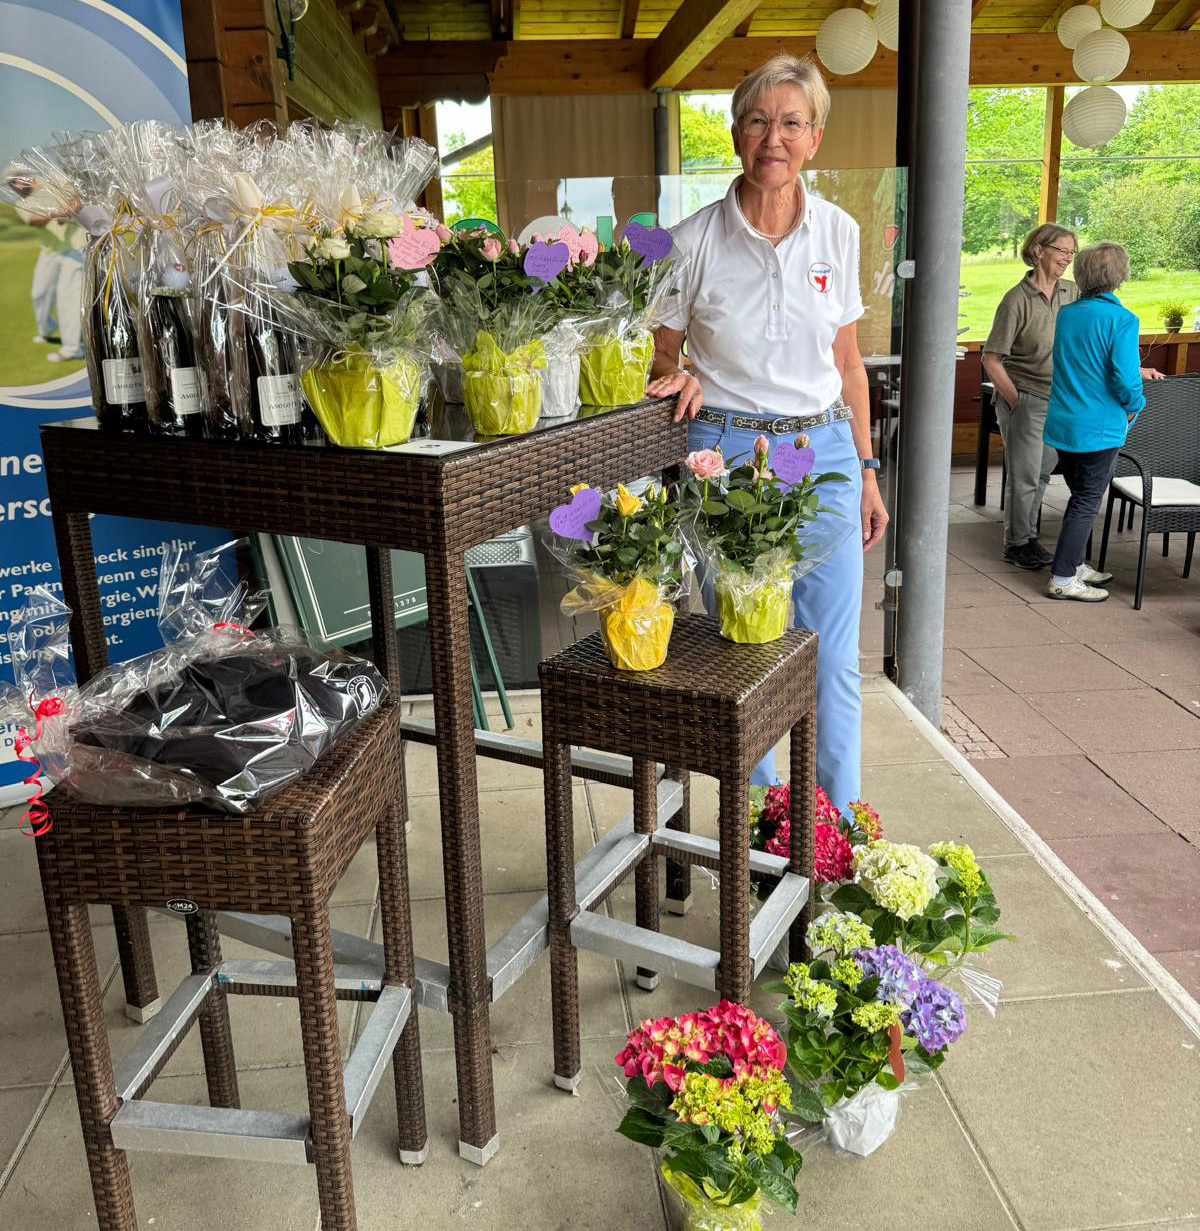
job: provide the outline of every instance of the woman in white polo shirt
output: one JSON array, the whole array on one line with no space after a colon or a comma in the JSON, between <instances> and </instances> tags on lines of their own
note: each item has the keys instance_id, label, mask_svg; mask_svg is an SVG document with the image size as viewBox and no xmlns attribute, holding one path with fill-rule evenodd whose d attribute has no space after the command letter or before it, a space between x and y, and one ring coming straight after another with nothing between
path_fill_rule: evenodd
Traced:
<instances>
[{"instance_id":1,"label":"woman in white polo shirt","mask_svg":"<svg viewBox=\"0 0 1200 1231\"><path fill-rule=\"evenodd\" d=\"M824 486L822 497L853 529L821 566L795 584L795 624L818 631L817 778L840 810L860 797L861 707L858 659L864 552L881 540L888 517L878 489L870 439L867 377L857 344L855 323L864 311L859 290L859 226L844 211L805 192L800 175L820 144L831 101L826 83L813 60L779 54L747 77L734 93L732 136L744 169L721 202L704 207L673 230L677 247L688 259L686 282L657 337L649 395L679 394L677 417L690 417L689 448L721 448L726 459L746 455L760 433L775 441L806 433L817 455L817 469L851 475L851 483ZM777 781L772 756L755 769L754 781L767 784ZM691 368L687 373L678 366L685 336Z\"/></svg>"}]
</instances>

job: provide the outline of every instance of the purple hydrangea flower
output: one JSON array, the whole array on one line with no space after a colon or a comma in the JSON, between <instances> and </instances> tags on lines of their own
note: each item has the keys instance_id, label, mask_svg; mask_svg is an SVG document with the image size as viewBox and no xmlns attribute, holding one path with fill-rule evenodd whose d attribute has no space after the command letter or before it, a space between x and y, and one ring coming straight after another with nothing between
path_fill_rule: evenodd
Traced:
<instances>
[{"instance_id":1,"label":"purple hydrangea flower","mask_svg":"<svg viewBox=\"0 0 1200 1231\"><path fill-rule=\"evenodd\" d=\"M857 951L853 956L863 969L864 978L878 977L879 981L875 999L889 1001L908 1009L918 994L924 981L924 976L918 966L897 947L892 945L884 945L870 949Z\"/></svg>"},{"instance_id":2,"label":"purple hydrangea flower","mask_svg":"<svg viewBox=\"0 0 1200 1231\"><path fill-rule=\"evenodd\" d=\"M958 1038L966 1029L966 1018L960 998L954 991L927 977L923 977L921 986L912 1002L911 1009L901 1018L905 1032L916 1037L926 1052L932 1055L940 1051Z\"/></svg>"}]
</instances>

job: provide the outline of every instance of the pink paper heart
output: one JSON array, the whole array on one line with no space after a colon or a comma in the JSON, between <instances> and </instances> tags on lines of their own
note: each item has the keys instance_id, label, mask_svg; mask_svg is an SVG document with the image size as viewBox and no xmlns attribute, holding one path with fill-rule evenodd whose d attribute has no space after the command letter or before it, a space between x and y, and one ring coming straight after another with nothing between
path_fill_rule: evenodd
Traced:
<instances>
[{"instance_id":1,"label":"pink paper heart","mask_svg":"<svg viewBox=\"0 0 1200 1231\"><path fill-rule=\"evenodd\" d=\"M595 535L586 527L599 516L601 504L601 495L599 491L589 488L585 488L575 494L569 504L557 506L550 514L549 519L550 528L561 537L579 540L591 544Z\"/></svg>"},{"instance_id":2,"label":"pink paper heart","mask_svg":"<svg viewBox=\"0 0 1200 1231\"><path fill-rule=\"evenodd\" d=\"M531 245L524 256L523 269L529 276L548 283L566 268L570 258L570 253L567 243L559 241L548 243L541 241Z\"/></svg>"},{"instance_id":3,"label":"pink paper heart","mask_svg":"<svg viewBox=\"0 0 1200 1231\"><path fill-rule=\"evenodd\" d=\"M628 240L632 249L642 255L649 264L670 255L673 245L673 240L670 232L662 228L647 228L638 223L630 223L625 229L624 238Z\"/></svg>"},{"instance_id":4,"label":"pink paper heart","mask_svg":"<svg viewBox=\"0 0 1200 1231\"><path fill-rule=\"evenodd\" d=\"M561 228L556 238L567 246L569 255L569 263L573 265L577 262L581 254L582 249L580 233L573 227L568 224Z\"/></svg>"},{"instance_id":5,"label":"pink paper heart","mask_svg":"<svg viewBox=\"0 0 1200 1231\"><path fill-rule=\"evenodd\" d=\"M787 486L798 484L812 471L815 463L815 450L806 447L798 448L791 440L785 440L776 445L771 455L770 463L778 479Z\"/></svg>"},{"instance_id":6,"label":"pink paper heart","mask_svg":"<svg viewBox=\"0 0 1200 1231\"><path fill-rule=\"evenodd\" d=\"M397 268L405 270L415 270L430 265L440 249L441 241L433 228L418 228L406 217L403 232L387 242L387 249L392 265Z\"/></svg>"}]
</instances>

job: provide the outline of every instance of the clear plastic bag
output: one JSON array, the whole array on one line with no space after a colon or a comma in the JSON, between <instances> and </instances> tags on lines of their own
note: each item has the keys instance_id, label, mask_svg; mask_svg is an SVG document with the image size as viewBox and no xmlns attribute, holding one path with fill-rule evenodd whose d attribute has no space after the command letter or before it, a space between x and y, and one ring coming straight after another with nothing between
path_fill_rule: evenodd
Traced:
<instances>
[{"instance_id":1,"label":"clear plastic bag","mask_svg":"<svg viewBox=\"0 0 1200 1231\"><path fill-rule=\"evenodd\" d=\"M45 722L32 747L46 774L91 802L145 806L199 804L234 813L248 812L273 792L297 779L383 700L388 686L372 664L342 652L317 650L298 633L277 629L255 634L245 627L255 604L233 580L236 542L190 558L174 553L163 558L160 589L160 628L167 644L163 650L108 668L78 689L72 684L67 662L69 609L46 591L36 591L10 632L18 688L7 690L7 705L32 710L50 694L62 701L62 711Z\"/></svg>"},{"instance_id":2,"label":"clear plastic bag","mask_svg":"<svg viewBox=\"0 0 1200 1231\"><path fill-rule=\"evenodd\" d=\"M749 572L731 566L723 559L717 569L714 584L716 607L722 637L737 643L752 644L766 643L779 639L788 627L792 609L792 591L796 573L790 554L782 549L763 553Z\"/></svg>"},{"instance_id":3,"label":"clear plastic bag","mask_svg":"<svg viewBox=\"0 0 1200 1231\"><path fill-rule=\"evenodd\" d=\"M900 1114L902 1087L887 1091L877 1084L872 1083L865 1086L850 1098L841 1100L828 1110L825 1122L829 1141L835 1148L861 1156L868 1156L888 1140L895 1130Z\"/></svg>"},{"instance_id":4,"label":"clear plastic bag","mask_svg":"<svg viewBox=\"0 0 1200 1231\"><path fill-rule=\"evenodd\" d=\"M542 402L541 413L544 418L563 419L575 415L581 404L580 393L582 336L575 321L563 320L543 338L547 359L546 367L541 371L542 389Z\"/></svg>"}]
</instances>

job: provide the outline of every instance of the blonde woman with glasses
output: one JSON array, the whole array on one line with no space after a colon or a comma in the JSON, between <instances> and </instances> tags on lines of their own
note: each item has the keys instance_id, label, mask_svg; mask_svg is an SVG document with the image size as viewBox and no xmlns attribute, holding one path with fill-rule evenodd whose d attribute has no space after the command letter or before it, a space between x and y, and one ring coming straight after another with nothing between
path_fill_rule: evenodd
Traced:
<instances>
[{"instance_id":1,"label":"blonde woman with glasses","mask_svg":"<svg viewBox=\"0 0 1200 1231\"><path fill-rule=\"evenodd\" d=\"M687 280L657 338L649 395L678 394L677 419L688 415L690 450L720 448L726 460L749 455L759 434L775 445L805 432L817 456L817 469L851 475L851 481L822 487L821 501L834 509L833 519L851 532L818 568L794 584L795 625L818 631L817 776L833 802L843 810L860 796L861 699L858 655L864 552L880 542L888 517L878 488L869 428L868 383L856 336L856 322L864 311L859 288L859 227L846 212L806 191L801 174L819 147L830 106L828 87L814 61L780 54L749 75L733 93L731 133L743 169L722 200L701 209L673 230L677 246L688 258ZM772 756L754 770L753 781L770 785L777 780ZM686 336L690 370L680 370L680 353Z\"/></svg>"}]
</instances>

